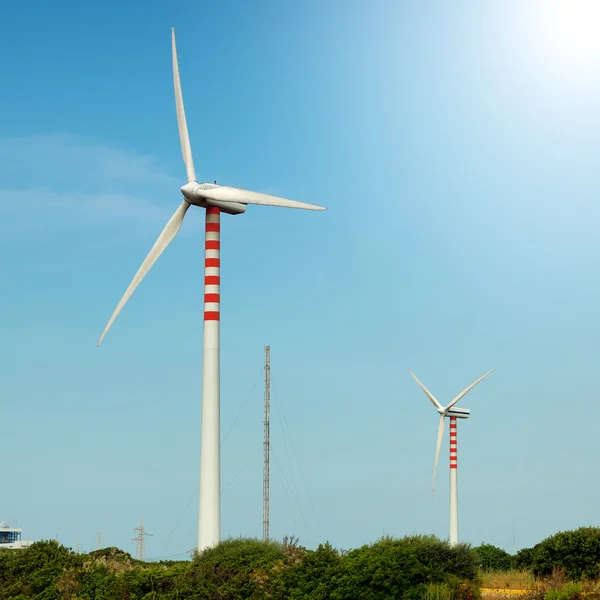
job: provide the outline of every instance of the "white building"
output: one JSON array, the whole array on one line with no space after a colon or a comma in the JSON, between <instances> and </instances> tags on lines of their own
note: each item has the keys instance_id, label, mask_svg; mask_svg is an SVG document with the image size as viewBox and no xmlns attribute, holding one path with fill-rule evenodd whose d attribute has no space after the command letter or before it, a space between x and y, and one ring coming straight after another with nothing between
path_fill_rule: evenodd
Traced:
<instances>
[{"instance_id":1,"label":"white building","mask_svg":"<svg viewBox=\"0 0 600 600\"><path fill-rule=\"evenodd\" d=\"M11 528L3 521L0 525L0 550L5 549L23 549L28 547L34 543L31 541L24 541L21 539L22 529L18 528Z\"/></svg>"}]
</instances>

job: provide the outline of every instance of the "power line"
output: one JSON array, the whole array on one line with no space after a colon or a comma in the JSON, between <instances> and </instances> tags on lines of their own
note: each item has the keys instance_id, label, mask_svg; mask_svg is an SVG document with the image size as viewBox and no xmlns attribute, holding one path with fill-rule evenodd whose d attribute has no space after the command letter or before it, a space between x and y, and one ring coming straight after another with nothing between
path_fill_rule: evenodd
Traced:
<instances>
[{"instance_id":1,"label":"power line","mask_svg":"<svg viewBox=\"0 0 600 600\"><path fill-rule=\"evenodd\" d=\"M284 417L282 410L281 402L274 387L275 396L278 401L275 403L279 425L283 439L283 445L285 453L290 470L291 484L288 482L282 467L278 462L278 466L288 487L291 495L297 505L299 505L299 500L300 495L296 481L295 472L292 462L287 440L288 434L286 434L286 430L283 423ZM287 494L286 488L284 485L284 490Z\"/></svg>"},{"instance_id":2,"label":"power line","mask_svg":"<svg viewBox=\"0 0 600 600\"><path fill-rule=\"evenodd\" d=\"M283 424L284 419L282 411L281 403L278 396L275 391L275 397L278 401L275 403L277 414L278 420L281 431L285 453L290 470L291 480L292 480L293 488L299 496L298 486L297 486L294 468L292 464L291 458L291 454L289 450L287 439L289 437Z\"/></svg>"},{"instance_id":3,"label":"power line","mask_svg":"<svg viewBox=\"0 0 600 600\"><path fill-rule=\"evenodd\" d=\"M275 404L279 423L283 439L283 444L288 463L290 469L291 485L286 477L283 469L273 450L273 453L277 466L281 472L283 488L287 498L287 489L289 489L290 494L299 510L301 514L304 526L306 530L308 524L300 505L300 495L296 480L294 467L293 467L287 440L287 437L290 437L290 443L292 442L289 427L287 435L284 425L285 416L283 412L283 408L275 387L273 386L276 399L278 400Z\"/></svg>"},{"instance_id":4,"label":"power line","mask_svg":"<svg viewBox=\"0 0 600 600\"><path fill-rule=\"evenodd\" d=\"M170 534L165 545L165 550L167 546L168 547L169 542L172 536L177 528L180 524L188 509L192 502L192 501L198 493L199 491L199 487L197 487L196 490L190 498L190 499L186 507L180 517L177 523Z\"/></svg>"},{"instance_id":5,"label":"power line","mask_svg":"<svg viewBox=\"0 0 600 600\"><path fill-rule=\"evenodd\" d=\"M298 530L298 524L296 518L288 492L287 488L284 484L284 478L280 475L281 482L283 491L286 499L286 502L296 530Z\"/></svg>"},{"instance_id":6,"label":"power line","mask_svg":"<svg viewBox=\"0 0 600 600\"><path fill-rule=\"evenodd\" d=\"M280 471L282 476L285 483L289 488L292 496L296 503L298 509L302 517L303 523L304 521L305 530L308 531L308 524L305 517L297 497L294 493L285 476L285 474L278 460L275 452L273 450L273 456L275 460L276 464Z\"/></svg>"},{"instance_id":7,"label":"power line","mask_svg":"<svg viewBox=\"0 0 600 600\"><path fill-rule=\"evenodd\" d=\"M265 346L264 385L264 455L263 478L263 541L269 540L269 527L270 523L269 508L269 489L270 485L269 478L270 440L270 346Z\"/></svg>"},{"instance_id":8,"label":"power line","mask_svg":"<svg viewBox=\"0 0 600 600\"><path fill-rule=\"evenodd\" d=\"M159 561L184 555L189 554L195 550L194 548L193 550L189 550L175 554L165 556L153 557L147 560L155 561Z\"/></svg>"},{"instance_id":9,"label":"power line","mask_svg":"<svg viewBox=\"0 0 600 600\"><path fill-rule=\"evenodd\" d=\"M262 369L260 375L259 375L250 392L246 398L244 402L227 433L221 443L221 448L222 448L242 413L251 396L259 381L263 373Z\"/></svg>"},{"instance_id":10,"label":"power line","mask_svg":"<svg viewBox=\"0 0 600 600\"><path fill-rule=\"evenodd\" d=\"M303 473L300 463L298 459L295 447L293 440L287 421L283 407L281 403L279 395L274 385L273 386L277 402L281 409L281 413L283 416L283 420L287 429L295 459L300 473L301 479L309 504L317 525L317 530L319 527L318 519L317 517L310 496Z\"/></svg>"},{"instance_id":11,"label":"power line","mask_svg":"<svg viewBox=\"0 0 600 600\"><path fill-rule=\"evenodd\" d=\"M262 371L256 380L235 418L226 435L221 443L221 448L222 448L242 413L261 377ZM176 530L180 525L192 502L199 492L199 488L198 486L190 498L178 521L166 541L165 548L168 547L169 542Z\"/></svg>"},{"instance_id":12,"label":"power line","mask_svg":"<svg viewBox=\"0 0 600 600\"><path fill-rule=\"evenodd\" d=\"M252 460L256 455L260 449L262 445L262 444L257 447L257 448L250 458L245 464L238 472L235 476L224 489L223 488L222 494L234 483L237 478L244 470L250 463Z\"/></svg>"}]
</instances>

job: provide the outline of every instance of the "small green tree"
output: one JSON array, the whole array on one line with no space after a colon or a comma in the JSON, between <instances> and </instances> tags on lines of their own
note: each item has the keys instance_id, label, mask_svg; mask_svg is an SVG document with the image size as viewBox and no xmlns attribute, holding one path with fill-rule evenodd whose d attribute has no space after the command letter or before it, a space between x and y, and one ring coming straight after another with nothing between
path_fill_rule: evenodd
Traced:
<instances>
[{"instance_id":1,"label":"small green tree","mask_svg":"<svg viewBox=\"0 0 600 600\"><path fill-rule=\"evenodd\" d=\"M398 598L420 600L426 592L428 584L445 584L456 593L457 598L473 598L479 592L476 584L477 570L473 556L468 545L450 546L447 542L441 541L433 536L413 536L401 539L385 538L374 544L365 546L352 551L342 558L338 575L334 579L331 600L347 600L360 598L362 600L386 600L392 598Z\"/></svg>"},{"instance_id":2,"label":"small green tree","mask_svg":"<svg viewBox=\"0 0 600 600\"><path fill-rule=\"evenodd\" d=\"M281 544L273 541L265 542L254 539L239 538L227 540L198 554L190 567L178 582L177 591L182 598L231 600L245 598L283 598L283 579L280 572L284 567L284 556Z\"/></svg>"},{"instance_id":3,"label":"small green tree","mask_svg":"<svg viewBox=\"0 0 600 600\"><path fill-rule=\"evenodd\" d=\"M331 596L335 581L339 574L341 559L340 553L328 543L320 545L315 551L305 551L294 560L292 564L289 564L284 573L285 586L287 597L293 600L328 600Z\"/></svg>"},{"instance_id":4,"label":"small green tree","mask_svg":"<svg viewBox=\"0 0 600 600\"><path fill-rule=\"evenodd\" d=\"M578 580L582 578L597 579L600 575L600 528L594 527L583 527L576 530L560 532L542 541L533 548L532 563L532 569L535 576L546 576L551 574L555 567L564 568L567 577L573 580Z\"/></svg>"},{"instance_id":5,"label":"small green tree","mask_svg":"<svg viewBox=\"0 0 600 600\"><path fill-rule=\"evenodd\" d=\"M47 540L34 543L29 548L22 550L0 550L0 599L12 598L21 594L25 596L36 596L40 598L51 598L56 596L56 583L64 570L81 566L82 558L54 540Z\"/></svg>"},{"instance_id":6,"label":"small green tree","mask_svg":"<svg viewBox=\"0 0 600 600\"><path fill-rule=\"evenodd\" d=\"M491 544L482 544L472 550L475 556L477 564L481 570L486 572L493 571L507 571L513 569L515 565L515 561L513 556L504 550Z\"/></svg>"},{"instance_id":7,"label":"small green tree","mask_svg":"<svg viewBox=\"0 0 600 600\"><path fill-rule=\"evenodd\" d=\"M518 551L515 556L514 559L515 568L522 570L532 570L533 566L534 557L535 551L535 547L533 548L525 548Z\"/></svg>"}]
</instances>

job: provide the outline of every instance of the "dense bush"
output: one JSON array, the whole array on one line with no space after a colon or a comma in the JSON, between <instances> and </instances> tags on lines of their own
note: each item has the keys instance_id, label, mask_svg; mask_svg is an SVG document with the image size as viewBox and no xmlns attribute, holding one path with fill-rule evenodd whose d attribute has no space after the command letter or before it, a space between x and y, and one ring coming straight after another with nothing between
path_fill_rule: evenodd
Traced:
<instances>
[{"instance_id":1,"label":"dense bush","mask_svg":"<svg viewBox=\"0 0 600 600\"><path fill-rule=\"evenodd\" d=\"M42 541L35 543L27 549L18 551L6 550L0 551L0 599L15 598L20 595L27 597L53 598L59 596L47 595L40 595L52 588L64 570L82 567L82 558L52 539L51 541Z\"/></svg>"},{"instance_id":2,"label":"dense bush","mask_svg":"<svg viewBox=\"0 0 600 600\"><path fill-rule=\"evenodd\" d=\"M204 599L219 598L224 600L242 598L283 597L283 583L280 573L284 565L284 556L281 544L272 541L264 542L252 539L230 539L197 555L179 583L178 590L185 597Z\"/></svg>"},{"instance_id":3,"label":"dense bush","mask_svg":"<svg viewBox=\"0 0 600 600\"><path fill-rule=\"evenodd\" d=\"M294 600L307 599L322 600L331 598L339 571L342 558L341 553L332 547L329 543L320 545L315 551L309 551L293 544L284 545L288 567L284 572L284 583L287 597Z\"/></svg>"},{"instance_id":4,"label":"dense bush","mask_svg":"<svg viewBox=\"0 0 600 600\"><path fill-rule=\"evenodd\" d=\"M600 528L590 527L583 527L576 530L561 532L549 537L533 547L530 557L532 571L536 577L550 575L555 568L564 568L567 576L574 581L582 578L597 579L600 575Z\"/></svg>"},{"instance_id":5,"label":"dense bush","mask_svg":"<svg viewBox=\"0 0 600 600\"><path fill-rule=\"evenodd\" d=\"M534 553L534 548L525 548L518 551L515 556L514 560L516 569L532 571L533 567Z\"/></svg>"},{"instance_id":6,"label":"dense bush","mask_svg":"<svg viewBox=\"0 0 600 600\"><path fill-rule=\"evenodd\" d=\"M488 544L481 544L481 545L473 549L477 564L481 570L486 572L493 571L508 571L514 568L515 564L515 560L514 557L504 550L498 547Z\"/></svg>"},{"instance_id":7,"label":"dense bush","mask_svg":"<svg viewBox=\"0 0 600 600\"><path fill-rule=\"evenodd\" d=\"M361 547L348 553L341 561L330 596L332 600L352 599L373 600L399 598L420 600L426 592L428 584L447 584L455 591L458 598L463 591L466 599L477 594L476 578L477 572L474 558L467 545L450 546L447 542L443 542L432 536L415 536L401 539L384 538L375 544Z\"/></svg>"},{"instance_id":8,"label":"dense bush","mask_svg":"<svg viewBox=\"0 0 600 600\"><path fill-rule=\"evenodd\" d=\"M583 589L581 582L568 582L559 589L551 590L547 590L544 595L544 600L573 600L581 598Z\"/></svg>"},{"instance_id":9,"label":"dense bush","mask_svg":"<svg viewBox=\"0 0 600 600\"><path fill-rule=\"evenodd\" d=\"M454 547L431 536L416 536L400 539L384 538L377 542L348 552L340 552L327 543L313 551L298 545L295 539L285 539L283 543L258 541L251 539L231 539L199 554L191 561L160 563L142 563L114 547L80 556L52 541L40 542L22 551L0 550L0 600L34 598L41 600L77 599L82 600L234 599L351 600L406 599L441 598L440 589L447 600L472 600L478 596L477 569L473 555L466 544Z\"/></svg>"}]
</instances>

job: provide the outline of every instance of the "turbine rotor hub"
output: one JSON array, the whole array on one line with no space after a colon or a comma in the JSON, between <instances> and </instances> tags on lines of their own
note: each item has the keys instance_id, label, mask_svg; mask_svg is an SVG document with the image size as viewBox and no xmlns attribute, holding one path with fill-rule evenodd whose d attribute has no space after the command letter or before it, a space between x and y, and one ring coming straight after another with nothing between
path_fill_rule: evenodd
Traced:
<instances>
[{"instance_id":1,"label":"turbine rotor hub","mask_svg":"<svg viewBox=\"0 0 600 600\"><path fill-rule=\"evenodd\" d=\"M198 182L194 181L188 183L180 188L182 193L184 197L190 204L194 204L199 205L199 199L196 192L200 187Z\"/></svg>"}]
</instances>

